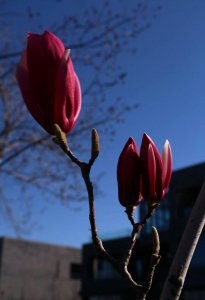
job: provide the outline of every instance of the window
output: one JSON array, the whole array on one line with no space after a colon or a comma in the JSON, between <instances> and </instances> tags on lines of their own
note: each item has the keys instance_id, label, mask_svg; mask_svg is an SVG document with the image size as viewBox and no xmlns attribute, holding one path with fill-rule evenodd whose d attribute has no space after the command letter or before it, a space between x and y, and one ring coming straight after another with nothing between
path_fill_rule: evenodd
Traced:
<instances>
[{"instance_id":1,"label":"window","mask_svg":"<svg viewBox=\"0 0 205 300\"><path fill-rule=\"evenodd\" d=\"M198 290L195 291L193 290L194 291L190 290L190 291L188 290L186 291L184 291L183 299L186 300L198 300L205 299L205 290L200 290L202 291Z\"/></svg>"},{"instance_id":2,"label":"window","mask_svg":"<svg viewBox=\"0 0 205 300\"><path fill-rule=\"evenodd\" d=\"M135 264L136 275L139 277L142 275L142 261L140 259L136 259Z\"/></svg>"},{"instance_id":3,"label":"window","mask_svg":"<svg viewBox=\"0 0 205 300\"><path fill-rule=\"evenodd\" d=\"M104 259L100 258L95 258L93 261L93 278L96 279L105 279L118 278L119 276L119 275L113 267L111 263L108 261Z\"/></svg>"},{"instance_id":4,"label":"window","mask_svg":"<svg viewBox=\"0 0 205 300\"><path fill-rule=\"evenodd\" d=\"M164 232L169 230L170 222L170 210L168 198L167 200L165 195L165 198L161 201L159 209L158 208L156 212L148 222L145 227L145 233L150 233L151 231L152 226L155 226L159 231ZM141 219L146 215L147 211L147 206L146 201L143 203L141 203L140 212Z\"/></svg>"},{"instance_id":5,"label":"window","mask_svg":"<svg viewBox=\"0 0 205 300\"><path fill-rule=\"evenodd\" d=\"M177 202L178 212L178 217L181 219L187 220L191 212L191 211L196 199L199 192L199 188L188 188L184 190L176 192L175 197Z\"/></svg>"},{"instance_id":6,"label":"window","mask_svg":"<svg viewBox=\"0 0 205 300\"><path fill-rule=\"evenodd\" d=\"M107 296L100 295L98 296L97 294L96 296L92 296L88 299L91 300L121 300L121 297L118 295L105 295Z\"/></svg>"},{"instance_id":7,"label":"window","mask_svg":"<svg viewBox=\"0 0 205 300\"><path fill-rule=\"evenodd\" d=\"M191 267L198 268L204 268L205 266L205 254L204 256L205 250L205 238L204 234L202 234L198 243L191 262Z\"/></svg>"},{"instance_id":8,"label":"window","mask_svg":"<svg viewBox=\"0 0 205 300\"><path fill-rule=\"evenodd\" d=\"M71 263L70 266L70 278L75 279L81 279L82 265L80 264L75 263Z\"/></svg>"}]
</instances>

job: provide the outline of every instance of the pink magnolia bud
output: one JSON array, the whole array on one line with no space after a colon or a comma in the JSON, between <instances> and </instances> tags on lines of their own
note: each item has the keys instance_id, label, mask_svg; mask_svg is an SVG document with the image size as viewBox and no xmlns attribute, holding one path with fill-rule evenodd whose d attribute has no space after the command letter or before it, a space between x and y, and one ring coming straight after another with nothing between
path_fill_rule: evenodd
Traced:
<instances>
[{"instance_id":1,"label":"pink magnolia bud","mask_svg":"<svg viewBox=\"0 0 205 300\"><path fill-rule=\"evenodd\" d=\"M140 183L140 160L137 147L134 140L130 137L124 147L120 155L118 162L117 169L118 191L119 201L121 205L126 207L131 205L134 206L138 205L141 200Z\"/></svg>"},{"instance_id":2,"label":"pink magnolia bud","mask_svg":"<svg viewBox=\"0 0 205 300\"><path fill-rule=\"evenodd\" d=\"M144 133L141 146L140 152L140 156L142 172L142 197L153 202L159 202L164 196L168 187L171 178L172 168L172 155L170 145L168 141L166 141L164 146L162 158L156 146L150 137L145 133Z\"/></svg>"},{"instance_id":3,"label":"pink magnolia bud","mask_svg":"<svg viewBox=\"0 0 205 300\"><path fill-rule=\"evenodd\" d=\"M54 123L58 124L63 132L67 133L71 131L79 115L81 108L81 90L78 78L73 68L69 50L64 48L63 42L50 32L46 31L41 35L29 33L27 39L27 46L22 55L20 63L17 65L16 76L23 98L28 109L37 122L50 134L54 134L53 127Z\"/></svg>"}]
</instances>

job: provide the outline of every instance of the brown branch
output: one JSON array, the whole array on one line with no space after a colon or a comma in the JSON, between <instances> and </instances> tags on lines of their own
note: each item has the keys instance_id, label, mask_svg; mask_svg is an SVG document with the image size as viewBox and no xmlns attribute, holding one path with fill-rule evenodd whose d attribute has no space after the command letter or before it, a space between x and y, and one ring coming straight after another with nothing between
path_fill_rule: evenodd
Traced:
<instances>
[{"instance_id":1,"label":"brown branch","mask_svg":"<svg viewBox=\"0 0 205 300\"><path fill-rule=\"evenodd\" d=\"M121 262L112 257L105 249L101 240L98 236L97 228L95 218L93 187L93 186L89 176L92 164L88 163L81 163L81 170L84 181L87 189L89 202L89 207L90 211L89 218L91 226L92 239L94 244L95 244L104 257L110 261L112 265L116 268L119 273L123 275L126 279L136 291L137 299L141 300L145 300L148 293L151 287L152 281L156 267L159 262L161 257L158 252L154 251L151 257L150 266L148 272L146 284L143 286L134 281L131 275L128 270L128 266L134 245L135 245L136 239L137 234L141 231L142 228L152 216L159 205L153 206L148 212L146 216L141 222L137 223L133 226L133 230L130 241L126 257L125 255L125 260ZM131 218L132 222L134 220Z\"/></svg>"},{"instance_id":2,"label":"brown branch","mask_svg":"<svg viewBox=\"0 0 205 300\"><path fill-rule=\"evenodd\" d=\"M178 300L182 291L187 272L193 255L198 242L200 236L205 224L205 182L204 182L200 192L196 200L181 240L179 245L175 256L171 266L161 295L160 300Z\"/></svg>"},{"instance_id":3,"label":"brown branch","mask_svg":"<svg viewBox=\"0 0 205 300\"><path fill-rule=\"evenodd\" d=\"M90 171L91 167L90 164L82 163L81 168L82 175L87 189L89 202L89 212L90 210L89 218L91 226L92 239L94 244L105 258L110 261L110 262L115 268L131 285L133 287L137 290L137 293L140 293L142 289L142 286L134 281L131 275L128 270L126 265L117 260L107 252L107 251L104 247L101 239L99 238L95 219L94 200L93 190L93 186L89 176Z\"/></svg>"},{"instance_id":4,"label":"brown branch","mask_svg":"<svg viewBox=\"0 0 205 300\"><path fill-rule=\"evenodd\" d=\"M104 31L91 37L92 38L87 38L86 40L74 44L70 44L68 48L72 49L87 48L93 48L93 44L101 40L105 37L107 36L108 32L112 32L117 29L118 30L125 25L130 23L131 22L136 20L136 14L133 15L133 16L122 19L112 24L108 27L106 26L104 29ZM4 60L9 58L16 57L21 55L22 51L15 51L13 52L0 54L0 60ZM143 6L139 11L139 13L143 13ZM88 29L90 30L95 29L95 27L93 26ZM82 24L82 28L86 27L84 26L86 25ZM88 31L87 29L86 34ZM85 35L84 33L83 38Z\"/></svg>"},{"instance_id":5,"label":"brown branch","mask_svg":"<svg viewBox=\"0 0 205 300\"><path fill-rule=\"evenodd\" d=\"M150 291L152 284L153 278L155 271L156 268L160 261L161 257L160 255L153 253L152 253L151 257L150 264L149 268L146 282L144 286L144 292L143 296L141 300L145 300L149 291Z\"/></svg>"},{"instance_id":6,"label":"brown branch","mask_svg":"<svg viewBox=\"0 0 205 300\"><path fill-rule=\"evenodd\" d=\"M159 206L158 202L149 207L146 215L144 219L138 223L135 223L133 214L136 207L127 207L125 211L133 227L133 228L130 240L128 246L126 254L124 258L123 263L124 267L127 268L131 258L132 252L136 242L137 236L141 231L143 227L153 215ZM151 287L153 278L155 271L156 267L160 261L161 257L159 254L159 245L157 245L157 243L159 244L159 239L156 243L156 238L157 237L153 238L153 252L151 257L150 264L148 271L146 283L143 286L143 291L141 295L139 295L139 299L141 300L145 300L148 293ZM155 234L156 236L156 231ZM158 237L158 232L157 235Z\"/></svg>"},{"instance_id":7,"label":"brown branch","mask_svg":"<svg viewBox=\"0 0 205 300\"><path fill-rule=\"evenodd\" d=\"M62 199L62 195L60 192L56 192L56 190L51 189L47 184L46 187L44 183L44 185L39 183L36 180L35 176L32 178L29 176L25 174L25 175L22 174L12 170L7 170L2 168L1 171L2 174L5 174L14 178L20 182L23 182L29 185L31 185L37 188L50 194L51 195L56 197Z\"/></svg>"},{"instance_id":8,"label":"brown branch","mask_svg":"<svg viewBox=\"0 0 205 300\"><path fill-rule=\"evenodd\" d=\"M148 273L146 281L144 285L144 293L142 299L143 300L145 300L150 289L151 289L153 278L155 271L157 265L159 264L161 257L159 254L160 250L160 242L158 233L156 228L154 227L152 227L152 237L153 249L150 261L149 270L148 268Z\"/></svg>"},{"instance_id":9,"label":"brown branch","mask_svg":"<svg viewBox=\"0 0 205 300\"><path fill-rule=\"evenodd\" d=\"M23 146L15 151L10 155L4 159L2 161L0 164L0 168L4 166L11 161L21 154L40 144L44 141L48 140L50 137L50 136L46 134L42 134L44 135L38 139L31 142L30 143ZM97 121L92 124L86 125L87 126L82 126L77 132L76 130L76 134L72 133L69 135L72 136L84 132L94 125L95 126L103 124L105 122L109 121L108 118L102 118L101 120ZM65 152L68 156L71 155L66 152Z\"/></svg>"},{"instance_id":10,"label":"brown branch","mask_svg":"<svg viewBox=\"0 0 205 300\"><path fill-rule=\"evenodd\" d=\"M4 166L13 159L27 150L39 144L43 141L47 139L48 139L49 136L45 135L47 136L44 136L37 140L24 146L18 150L17 150L8 157L1 162L0 164L0 168Z\"/></svg>"},{"instance_id":11,"label":"brown branch","mask_svg":"<svg viewBox=\"0 0 205 300\"><path fill-rule=\"evenodd\" d=\"M80 161L81 160L77 159L68 146L66 136L64 132L62 132L59 126L55 124L54 128L56 136L54 141L58 144L63 151L71 160L74 163L81 169L81 173L87 190L88 195L89 207L89 217L91 229L92 239L94 244L98 249L105 259L107 259L113 266L129 283L135 290L137 299L141 300L145 300L148 293L151 287L154 274L156 268L161 258L159 254L160 247L159 242L159 237L156 229L154 227L152 232L153 240L153 251L150 262L150 266L148 272L147 279L144 286L137 283L132 277L128 270L128 266L132 253L136 240L137 235L141 230L142 228L152 216L160 204L154 204L151 206L149 206L147 214L143 220L138 223L135 223L133 214L136 207L127 207L126 212L131 223L133 227L133 229L127 251L125 256L123 260L118 260L108 253L103 244L102 240L99 238L97 228L95 217L94 198L93 185L90 179L90 174L91 168L97 157L99 153L99 138L96 130L93 128L92 135L92 146L91 157L88 163Z\"/></svg>"},{"instance_id":12,"label":"brown branch","mask_svg":"<svg viewBox=\"0 0 205 300\"><path fill-rule=\"evenodd\" d=\"M135 223L134 221L133 214L133 210L129 209L126 209L125 213L126 212L131 223L133 227L133 228L127 251L123 262L126 265L124 266L128 266L129 262L131 257L132 251L135 245L137 236L141 231L143 227L153 215L158 207L159 207L159 204L154 204L153 206L149 207L148 211L144 219L138 223Z\"/></svg>"},{"instance_id":13,"label":"brown branch","mask_svg":"<svg viewBox=\"0 0 205 300\"><path fill-rule=\"evenodd\" d=\"M99 251L113 266L131 285L131 286L135 288L138 294L142 292L143 287L139 284L134 281L125 264L118 260L108 253L104 247L101 239L99 238L96 224L95 217L94 200L93 185L90 179L90 174L91 168L95 160L92 154L88 163L78 160L71 151L67 144L67 140L65 140L65 134L61 131L59 127L55 125L56 138L55 141L71 160L74 163L80 167L83 179L85 183L88 195L89 205L89 217L91 228L92 239L94 244L98 249Z\"/></svg>"}]
</instances>

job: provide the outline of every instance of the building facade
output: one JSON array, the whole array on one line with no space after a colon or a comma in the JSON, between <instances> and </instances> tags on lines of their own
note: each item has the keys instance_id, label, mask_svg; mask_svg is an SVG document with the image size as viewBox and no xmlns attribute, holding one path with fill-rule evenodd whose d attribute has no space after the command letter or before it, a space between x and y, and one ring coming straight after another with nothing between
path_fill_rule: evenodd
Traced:
<instances>
[{"instance_id":1,"label":"building facade","mask_svg":"<svg viewBox=\"0 0 205 300\"><path fill-rule=\"evenodd\" d=\"M81 274L81 250L76 248L57 246L8 238L0 238L0 299L3 300L80 300L80 280L79 278Z\"/></svg>"},{"instance_id":2,"label":"building facade","mask_svg":"<svg viewBox=\"0 0 205 300\"><path fill-rule=\"evenodd\" d=\"M146 298L152 300L159 299L168 270L175 253L192 208L202 185L205 179L205 163L196 165L173 172L171 183L168 191L159 208L154 216L143 229L139 239L137 240L129 266L132 276L142 285L146 278L152 246L151 235L151 227L155 226L158 230L160 237L162 258L156 270L151 291ZM136 300L136 296L126 282L122 280L109 263L103 259L92 244L86 244L83 248L82 300L123 300L127 299L132 300ZM180 298L182 300L198 300L205 299L205 235L203 231L191 264L187 276L183 292ZM115 258L122 258L129 241L128 237L109 240L104 242L105 247ZM145 216L147 208L145 202L139 206L140 210L140 219Z\"/></svg>"}]
</instances>

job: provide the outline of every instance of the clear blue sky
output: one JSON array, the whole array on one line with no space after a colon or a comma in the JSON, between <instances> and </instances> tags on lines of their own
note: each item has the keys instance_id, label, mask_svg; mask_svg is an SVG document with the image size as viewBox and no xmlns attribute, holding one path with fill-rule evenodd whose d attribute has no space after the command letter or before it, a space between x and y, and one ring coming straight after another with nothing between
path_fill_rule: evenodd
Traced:
<instances>
[{"instance_id":1,"label":"clear blue sky","mask_svg":"<svg viewBox=\"0 0 205 300\"><path fill-rule=\"evenodd\" d=\"M137 52L136 56L123 56L122 61L128 74L126 84L121 87L113 89L109 96L116 96L120 94L131 103L137 102L141 105L138 110L131 113L124 124L117 127L117 133L114 142L107 142L103 136L100 156L93 169L93 175L106 170L106 175L101 181L101 188L105 190L105 196L96 201L96 215L99 232L101 234L129 229L129 225L122 207L117 203L116 166L118 157L127 138L132 135L139 146L143 132L147 132L153 139L161 150L165 139L169 139L172 149L175 169L201 162L205 160L205 123L204 119L205 105L205 40L204 36L205 28L205 0L199 0L176 0L170 1L166 0L162 2L163 8L149 30L136 39ZM57 203L47 204L47 210L42 214L37 215L36 220L41 228L33 231L27 238L34 240L67 245L79 246L88 241L90 235L88 217L88 207L87 202L73 205L72 209L66 208ZM41 19L56 17L55 7L59 7L55 1L41 1ZM74 1L61 1L68 4L66 9L75 13L96 2L76 0L74 5ZM20 14L20 20L21 32L15 33L21 41L26 31L35 31L35 24L30 24L24 16ZM6 225L0 228L0 235L14 236L13 230ZM26 5L32 1L18 1L19 11ZM9 5L10 9L16 1L11 0ZM19 28L12 28L12 33ZM127 1L128 5L135 1Z\"/></svg>"}]
</instances>

